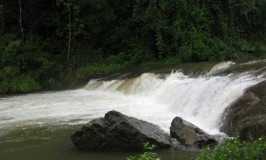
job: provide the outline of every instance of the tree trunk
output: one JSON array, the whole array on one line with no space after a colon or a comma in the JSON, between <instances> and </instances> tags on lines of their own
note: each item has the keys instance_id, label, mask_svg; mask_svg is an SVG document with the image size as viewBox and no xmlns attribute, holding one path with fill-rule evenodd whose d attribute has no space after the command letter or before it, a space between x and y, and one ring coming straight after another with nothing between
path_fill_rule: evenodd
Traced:
<instances>
[{"instance_id":1,"label":"tree trunk","mask_svg":"<svg viewBox=\"0 0 266 160\"><path fill-rule=\"evenodd\" d=\"M3 35L4 33L4 28L5 24L4 19L4 5L3 7L4 0L1 0L0 9L0 35Z\"/></svg>"},{"instance_id":2,"label":"tree trunk","mask_svg":"<svg viewBox=\"0 0 266 160\"><path fill-rule=\"evenodd\" d=\"M19 0L19 22L21 35L21 39L24 40L24 31L22 23L22 13L21 0Z\"/></svg>"},{"instance_id":3,"label":"tree trunk","mask_svg":"<svg viewBox=\"0 0 266 160\"><path fill-rule=\"evenodd\" d=\"M68 32L69 30L68 37L68 42L67 57L68 62L70 59L71 46L72 32L72 26L71 13L71 9L69 0L68 1Z\"/></svg>"},{"instance_id":4,"label":"tree trunk","mask_svg":"<svg viewBox=\"0 0 266 160\"><path fill-rule=\"evenodd\" d=\"M223 6L223 10L227 17L228 21L227 24L228 22L228 27L231 27L232 25L232 19L230 7L229 2L228 0L223 0L221 1Z\"/></svg>"}]
</instances>

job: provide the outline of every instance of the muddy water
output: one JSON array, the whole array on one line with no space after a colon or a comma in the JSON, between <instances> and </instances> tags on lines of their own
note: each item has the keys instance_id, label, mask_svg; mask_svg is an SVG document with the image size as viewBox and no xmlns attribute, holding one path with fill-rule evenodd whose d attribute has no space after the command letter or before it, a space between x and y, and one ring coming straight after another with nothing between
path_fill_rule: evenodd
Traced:
<instances>
[{"instance_id":1,"label":"muddy water","mask_svg":"<svg viewBox=\"0 0 266 160\"><path fill-rule=\"evenodd\" d=\"M82 126L46 126L45 127L37 126L26 127L15 129L6 135L1 137L0 148L0 159L3 160L53 160L118 160L125 160L129 156L136 156L142 154L137 152L82 152L73 147L72 143L69 136L76 130ZM188 160L194 157L194 158L200 153L197 151L179 151L163 150L158 152L161 158L167 160L173 157L184 160Z\"/></svg>"}]
</instances>

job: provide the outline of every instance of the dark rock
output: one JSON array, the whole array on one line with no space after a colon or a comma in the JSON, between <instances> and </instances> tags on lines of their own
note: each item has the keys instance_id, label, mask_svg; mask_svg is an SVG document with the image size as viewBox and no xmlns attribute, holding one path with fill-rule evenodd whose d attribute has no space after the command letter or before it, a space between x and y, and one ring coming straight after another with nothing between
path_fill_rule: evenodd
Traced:
<instances>
[{"instance_id":1,"label":"dark rock","mask_svg":"<svg viewBox=\"0 0 266 160\"><path fill-rule=\"evenodd\" d=\"M174 118L171 124L170 131L170 133L172 137L177 139L182 145L189 147L203 148L205 146L212 146L218 143L216 139L205 132L199 128L192 124L186 121L179 117L175 117L177 118Z\"/></svg>"},{"instance_id":2,"label":"dark rock","mask_svg":"<svg viewBox=\"0 0 266 160\"><path fill-rule=\"evenodd\" d=\"M131 117L127 116L115 111L111 111L106 113L104 118L95 119L91 121L82 127L81 131L78 131L71 136L73 143L78 149L83 150L107 150L111 151L132 150L143 150L143 143L148 142L151 144L155 144L159 148L166 148L170 147L172 142L170 136L168 135L157 126L153 124Z\"/></svg>"},{"instance_id":3,"label":"dark rock","mask_svg":"<svg viewBox=\"0 0 266 160\"><path fill-rule=\"evenodd\" d=\"M259 138L259 137L266 136L266 81L264 81L246 90L246 92L232 105L228 108L224 115L224 120L220 130L230 136L239 136L241 141L242 140L255 140Z\"/></svg>"}]
</instances>

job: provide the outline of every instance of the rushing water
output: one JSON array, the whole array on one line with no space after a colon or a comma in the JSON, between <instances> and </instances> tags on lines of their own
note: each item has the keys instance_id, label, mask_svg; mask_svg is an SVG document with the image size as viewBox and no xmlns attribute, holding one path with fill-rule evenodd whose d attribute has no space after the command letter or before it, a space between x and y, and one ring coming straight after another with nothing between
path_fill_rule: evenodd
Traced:
<instances>
[{"instance_id":1,"label":"rushing water","mask_svg":"<svg viewBox=\"0 0 266 160\"><path fill-rule=\"evenodd\" d=\"M74 90L55 92L49 92L33 94L4 97L0 98L0 159L65 159L124 159L130 153L109 153L79 152L75 150L70 141L69 136L83 124L95 118L102 117L107 112L111 110L116 110L128 115L157 124L168 133L171 121L175 116L179 116L196 125L210 134L223 134L219 130L223 113L225 109L239 97L242 95L246 88L256 84L265 79L266 62L263 60L244 63L225 62L216 64L198 64L199 67L176 66L170 68L162 69L154 68L145 70L145 73L139 74L144 71L134 72L130 72L126 74L117 74L111 78L107 78L91 80L84 88ZM181 156L186 156L185 151Z\"/></svg>"}]
</instances>

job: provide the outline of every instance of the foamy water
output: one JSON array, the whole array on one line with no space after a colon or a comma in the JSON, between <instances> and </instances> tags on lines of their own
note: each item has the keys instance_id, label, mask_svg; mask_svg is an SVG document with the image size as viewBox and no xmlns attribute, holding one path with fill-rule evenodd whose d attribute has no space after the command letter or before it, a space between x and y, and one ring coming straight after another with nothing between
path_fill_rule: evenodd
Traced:
<instances>
[{"instance_id":1,"label":"foamy water","mask_svg":"<svg viewBox=\"0 0 266 160\"><path fill-rule=\"evenodd\" d=\"M59 125L68 124L70 125L83 124L95 118L102 117L107 112L111 110L117 110L127 115L151 122L158 125L168 133L171 122L174 117L179 116L192 123L198 126L210 134L220 134L219 129L221 122L221 117L225 109L239 97L242 95L245 89L263 80L262 76L254 75L250 72L240 73L236 73L220 76L213 76L212 74L230 67L235 64L231 62L216 64L207 74L192 78L185 75L180 71L162 75L151 73L145 73L137 77L121 80L117 79L108 81L92 80L83 89L57 92L50 92L9 97L5 98L0 98L0 130L4 128L12 128L35 125Z\"/></svg>"}]
</instances>

